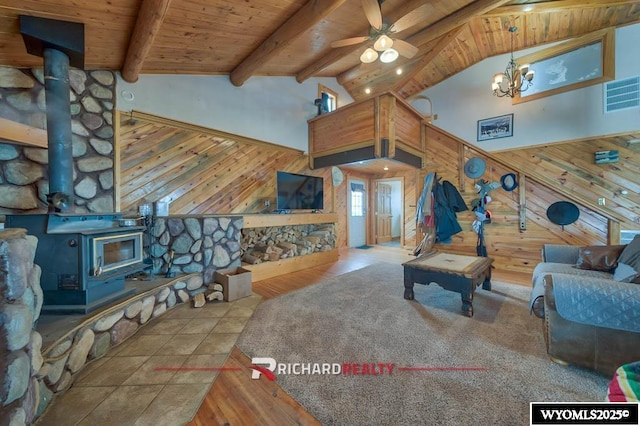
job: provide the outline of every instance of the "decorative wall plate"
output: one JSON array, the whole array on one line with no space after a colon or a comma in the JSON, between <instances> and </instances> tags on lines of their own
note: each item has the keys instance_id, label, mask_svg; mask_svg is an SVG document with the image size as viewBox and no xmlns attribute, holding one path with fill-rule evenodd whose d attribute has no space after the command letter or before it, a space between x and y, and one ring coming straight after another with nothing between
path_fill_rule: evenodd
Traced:
<instances>
[{"instance_id":1,"label":"decorative wall plate","mask_svg":"<svg viewBox=\"0 0 640 426\"><path fill-rule=\"evenodd\" d=\"M335 187L340 185L343 181L344 177L343 173L338 167L334 166L333 166L331 170L332 180L333 186Z\"/></svg>"}]
</instances>

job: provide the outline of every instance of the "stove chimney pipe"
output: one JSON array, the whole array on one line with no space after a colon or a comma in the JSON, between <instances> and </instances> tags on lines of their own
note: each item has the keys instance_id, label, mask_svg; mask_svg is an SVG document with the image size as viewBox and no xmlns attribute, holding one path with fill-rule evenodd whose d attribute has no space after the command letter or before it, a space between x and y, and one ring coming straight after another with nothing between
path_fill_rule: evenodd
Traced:
<instances>
[{"instance_id":1,"label":"stove chimney pipe","mask_svg":"<svg viewBox=\"0 0 640 426\"><path fill-rule=\"evenodd\" d=\"M49 193L47 197L50 212L70 212L73 206L73 165L71 120L69 91L70 87L69 76L69 57L61 51L51 48L44 48L44 70L47 119L49 180Z\"/></svg>"},{"instance_id":2,"label":"stove chimney pipe","mask_svg":"<svg viewBox=\"0 0 640 426\"><path fill-rule=\"evenodd\" d=\"M50 212L73 212L73 165L71 119L69 92L70 88L69 65L84 69L84 24L20 15L20 28L28 53L44 58L44 69L48 146L49 190L47 197Z\"/></svg>"}]
</instances>

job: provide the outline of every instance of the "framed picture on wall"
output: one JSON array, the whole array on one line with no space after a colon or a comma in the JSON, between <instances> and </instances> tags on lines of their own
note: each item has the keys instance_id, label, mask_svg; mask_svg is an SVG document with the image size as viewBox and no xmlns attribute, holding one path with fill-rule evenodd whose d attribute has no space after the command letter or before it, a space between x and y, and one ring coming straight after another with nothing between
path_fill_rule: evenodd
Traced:
<instances>
[{"instance_id":1,"label":"framed picture on wall","mask_svg":"<svg viewBox=\"0 0 640 426\"><path fill-rule=\"evenodd\" d=\"M514 136L513 135L513 114L508 114L506 115L478 120L477 129L477 140L482 141Z\"/></svg>"}]
</instances>

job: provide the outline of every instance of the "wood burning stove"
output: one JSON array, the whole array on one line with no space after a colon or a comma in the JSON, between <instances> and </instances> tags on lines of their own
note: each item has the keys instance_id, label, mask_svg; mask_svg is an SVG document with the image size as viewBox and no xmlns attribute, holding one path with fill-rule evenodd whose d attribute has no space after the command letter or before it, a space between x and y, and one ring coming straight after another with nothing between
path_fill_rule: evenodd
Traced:
<instances>
[{"instance_id":1,"label":"wood burning stove","mask_svg":"<svg viewBox=\"0 0 640 426\"><path fill-rule=\"evenodd\" d=\"M44 303L42 311L46 313L87 313L97 308L134 293L134 289L126 290L124 276L144 270L145 266L143 260L143 238L145 226L119 227L122 214L73 214L53 213L42 214L7 215L7 226L13 228L26 228L29 234L38 238L38 245L34 262L42 269L41 284L44 295Z\"/></svg>"}]
</instances>

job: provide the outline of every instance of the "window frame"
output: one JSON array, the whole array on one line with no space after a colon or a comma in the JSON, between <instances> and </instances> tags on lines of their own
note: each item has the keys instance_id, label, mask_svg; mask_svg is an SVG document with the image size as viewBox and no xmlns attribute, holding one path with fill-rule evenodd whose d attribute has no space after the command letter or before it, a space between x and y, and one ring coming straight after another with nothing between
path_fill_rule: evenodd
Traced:
<instances>
[{"instance_id":1,"label":"window frame","mask_svg":"<svg viewBox=\"0 0 640 426\"><path fill-rule=\"evenodd\" d=\"M322 84L318 83L318 99L322 99L322 95L323 93L328 94L329 98L333 98L334 107L332 110L328 110L325 112L330 112L335 111L338 107L338 93L330 89Z\"/></svg>"}]
</instances>

